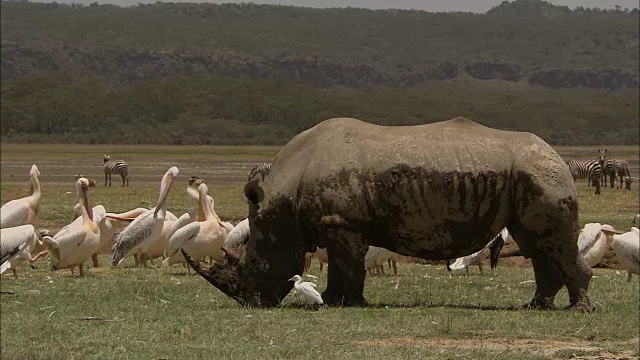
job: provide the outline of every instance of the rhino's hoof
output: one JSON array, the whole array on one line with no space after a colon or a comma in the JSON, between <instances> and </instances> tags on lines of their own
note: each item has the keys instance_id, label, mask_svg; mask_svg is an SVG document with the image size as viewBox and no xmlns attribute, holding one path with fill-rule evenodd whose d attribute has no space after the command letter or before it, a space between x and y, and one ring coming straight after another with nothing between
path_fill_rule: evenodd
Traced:
<instances>
[{"instance_id":1,"label":"rhino's hoof","mask_svg":"<svg viewBox=\"0 0 640 360\"><path fill-rule=\"evenodd\" d=\"M523 309L536 310L556 310L557 308L554 303L552 299L551 300L547 299L535 299L535 297L532 301L522 306Z\"/></svg>"},{"instance_id":2,"label":"rhino's hoof","mask_svg":"<svg viewBox=\"0 0 640 360\"><path fill-rule=\"evenodd\" d=\"M353 298L349 298L344 296L334 296L330 294L322 293L322 297L325 304L330 306L353 307L364 307L368 305L364 297Z\"/></svg>"},{"instance_id":3,"label":"rhino's hoof","mask_svg":"<svg viewBox=\"0 0 640 360\"><path fill-rule=\"evenodd\" d=\"M591 313L595 312L596 308L590 301L585 301L567 306L566 310L571 310L579 312L590 313Z\"/></svg>"}]
</instances>

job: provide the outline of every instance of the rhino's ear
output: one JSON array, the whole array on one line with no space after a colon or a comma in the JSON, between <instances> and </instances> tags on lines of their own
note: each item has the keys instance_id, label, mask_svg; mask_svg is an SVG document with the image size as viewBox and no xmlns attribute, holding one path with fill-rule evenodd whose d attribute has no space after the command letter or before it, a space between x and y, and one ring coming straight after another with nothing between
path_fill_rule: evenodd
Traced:
<instances>
[{"instance_id":1,"label":"rhino's ear","mask_svg":"<svg viewBox=\"0 0 640 360\"><path fill-rule=\"evenodd\" d=\"M243 193L243 200L246 202L250 202L254 204L259 204L264 198L264 192L258 184L258 180L254 180L247 183L244 188Z\"/></svg>"}]
</instances>

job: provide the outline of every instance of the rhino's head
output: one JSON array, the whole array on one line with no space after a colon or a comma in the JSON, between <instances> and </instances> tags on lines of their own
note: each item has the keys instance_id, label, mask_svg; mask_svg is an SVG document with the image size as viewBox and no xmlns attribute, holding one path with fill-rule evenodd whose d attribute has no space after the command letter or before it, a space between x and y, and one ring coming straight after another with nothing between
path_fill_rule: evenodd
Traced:
<instances>
[{"instance_id":1,"label":"rhino's head","mask_svg":"<svg viewBox=\"0 0 640 360\"><path fill-rule=\"evenodd\" d=\"M292 276L301 274L304 267L304 255L308 250L308 246L300 236L300 232L292 201L284 196L278 196L265 199L265 194L258 181L251 181L245 187L243 195L249 206L249 219L250 233L244 257L240 258L239 253L225 248L227 260L225 265L217 264L206 270L189 261L193 268L210 283L229 296L246 306L277 306L294 285L288 281ZM261 210L261 204L266 208Z\"/></svg>"}]
</instances>

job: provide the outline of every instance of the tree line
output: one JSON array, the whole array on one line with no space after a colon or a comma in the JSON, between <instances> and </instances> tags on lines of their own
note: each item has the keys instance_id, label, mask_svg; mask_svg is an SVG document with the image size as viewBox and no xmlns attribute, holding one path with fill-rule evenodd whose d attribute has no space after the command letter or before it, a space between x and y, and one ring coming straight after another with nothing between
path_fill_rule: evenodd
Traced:
<instances>
[{"instance_id":1,"label":"tree line","mask_svg":"<svg viewBox=\"0 0 640 360\"><path fill-rule=\"evenodd\" d=\"M1 36L1 140L6 141L46 141L103 143L282 144L302 130L333 116L351 116L381 124L420 124L463 116L493 127L534 132L553 144L636 144L638 140L638 9L571 9L538 0L505 1L485 14L457 13L433 13L405 10L320 9L250 4L156 3L129 7L0 1Z\"/></svg>"}]
</instances>

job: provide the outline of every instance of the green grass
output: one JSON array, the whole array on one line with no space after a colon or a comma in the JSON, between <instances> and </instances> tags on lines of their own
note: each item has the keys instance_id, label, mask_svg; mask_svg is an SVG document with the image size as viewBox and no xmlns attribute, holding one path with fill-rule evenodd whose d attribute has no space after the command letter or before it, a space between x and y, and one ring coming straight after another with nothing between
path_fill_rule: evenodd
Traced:
<instances>
[{"instance_id":1,"label":"green grass","mask_svg":"<svg viewBox=\"0 0 640 360\"><path fill-rule=\"evenodd\" d=\"M216 358L251 359L289 358L294 359L386 359L390 358L473 359L550 359L609 354L621 357L638 356L638 344L629 340L637 335L639 285L637 281L628 282L614 270L596 269L589 293L598 306L594 315L566 311L527 311L513 309L531 299L534 289L532 269L503 267L482 277L474 267L469 278L457 272L451 275L441 266L431 265L399 264L398 289L393 277L367 277L365 291L370 306L366 308L329 308L313 311L292 294L276 309L243 309L198 276L188 276L183 268L131 268L133 262L128 258L121 267L88 268L85 278L72 278L68 270L49 272L44 261L36 262L36 270L24 264L19 270L19 281L5 273L0 284L3 293L0 297L2 359L212 359ZM239 220L246 215L246 206L239 197L246 169L256 162L267 161L279 149L262 147L249 148L215 147L186 147L121 147L120 151L135 151L136 164L140 164L129 188L97 186L91 189L92 201L116 212L139 206L152 206L157 199L160 177L170 161L179 165L181 172L176 188L172 191L169 207L178 216L196 203L183 192L190 174L205 174L219 214L223 219ZM108 150L98 147L86 152L82 146L45 145L41 147L2 144L1 202L28 194L28 167L35 161L42 172L43 196L37 225L56 230L71 221L71 209L75 201L72 171L84 172L101 179L94 167ZM599 197L581 179L578 183L581 223L596 221L627 230L639 208L637 182L633 191L606 188ZM321 290L326 286L326 270L321 275L315 263L311 273L319 276L318 285ZM563 306L569 301L565 290L558 295L557 304ZM225 168L230 160L242 163ZM108 264L107 256L101 256L101 264ZM594 149L584 148L576 156Z\"/></svg>"}]
</instances>

